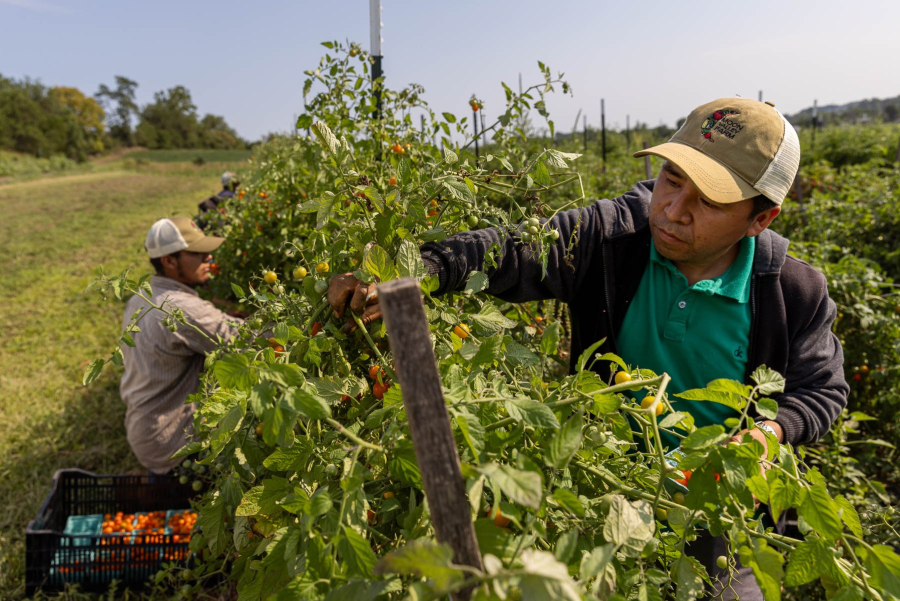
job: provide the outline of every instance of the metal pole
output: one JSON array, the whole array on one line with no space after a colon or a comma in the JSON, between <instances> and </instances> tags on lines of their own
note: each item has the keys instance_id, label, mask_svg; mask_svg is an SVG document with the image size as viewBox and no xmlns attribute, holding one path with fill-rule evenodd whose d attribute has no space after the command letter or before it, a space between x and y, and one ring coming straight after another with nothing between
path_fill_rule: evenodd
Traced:
<instances>
[{"instance_id":1,"label":"metal pole","mask_svg":"<svg viewBox=\"0 0 900 601\"><path fill-rule=\"evenodd\" d=\"M376 119L380 119L382 111L382 99L381 86L380 82L376 83L383 75L382 66L382 42L381 31L382 27L381 18L381 0L370 0L370 35L371 53L373 61L371 73L376 101Z\"/></svg>"},{"instance_id":2,"label":"metal pole","mask_svg":"<svg viewBox=\"0 0 900 601\"><path fill-rule=\"evenodd\" d=\"M584 115L583 118L583 144L584 150L586 153L587 149L587 134L586 115Z\"/></svg>"},{"instance_id":3,"label":"metal pole","mask_svg":"<svg viewBox=\"0 0 900 601\"><path fill-rule=\"evenodd\" d=\"M473 123L474 137L476 157L477 159L480 155L479 153L478 134L478 116L477 111L473 111Z\"/></svg>"},{"instance_id":4,"label":"metal pole","mask_svg":"<svg viewBox=\"0 0 900 601\"><path fill-rule=\"evenodd\" d=\"M814 148L815 142L815 137L817 126L818 117L817 104L817 99L814 101L812 113L812 125L811 144L811 148Z\"/></svg>"},{"instance_id":5,"label":"metal pole","mask_svg":"<svg viewBox=\"0 0 900 601\"><path fill-rule=\"evenodd\" d=\"M627 154L631 155L630 146L630 115L626 115L626 148Z\"/></svg>"},{"instance_id":6,"label":"metal pole","mask_svg":"<svg viewBox=\"0 0 900 601\"><path fill-rule=\"evenodd\" d=\"M645 179L649 180L652 179L652 170L651 159L649 155L644 155L645 171ZM642 145L644 150L649 149L649 143L645 140Z\"/></svg>"},{"instance_id":7,"label":"metal pole","mask_svg":"<svg viewBox=\"0 0 900 601\"><path fill-rule=\"evenodd\" d=\"M482 108L479 112L480 115L481 125L482 136L484 136L485 128L485 121L483 109Z\"/></svg>"},{"instance_id":8,"label":"metal pole","mask_svg":"<svg viewBox=\"0 0 900 601\"><path fill-rule=\"evenodd\" d=\"M602 156L603 166L604 172L606 168L607 154L606 139L605 116L605 100L601 98L601 126L602 148Z\"/></svg>"}]
</instances>

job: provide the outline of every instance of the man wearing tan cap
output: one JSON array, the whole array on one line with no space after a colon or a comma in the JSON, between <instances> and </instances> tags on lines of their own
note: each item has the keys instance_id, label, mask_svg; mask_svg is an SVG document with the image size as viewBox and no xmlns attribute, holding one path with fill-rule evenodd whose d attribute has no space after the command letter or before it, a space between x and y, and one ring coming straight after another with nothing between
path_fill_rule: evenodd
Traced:
<instances>
[{"instance_id":1,"label":"man wearing tan cap","mask_svg":"<svg viewBox=\"0 0 900 601\"><path fill-rule=\"evenodd\" d=\"M136 314L141 313L138 324L140 332L133 335L135 347L123 346L124 371L119 392L127 406L125 422L128 441L138 460L152 473L161 474L170 471L178 462L169 458L188 442L192 429L194 405L185 403L189 395L197 391L206 354L215 348L218 340L225 341L234 336L242 320L227 315L199 296L194 288L208 283L211 254L225 239L203 234L190 219L181 217L160 220L152 225L145 240L145 246L156 272L150 281L153 303L182 313L187 321L201 331L182 324L173 325L163 312L152 308L137 294L128 301L124 313L123 328L131 323Z\"/></svg>"},{"instance_id":2,"label":"man wearing tan cap","mask_svg":"<svg viewBox=\"0 0 900 601\"><path fill-rule=\"evenodd\" d=\"M546 274L532 247L521 242L519 232L507 233L493 228L463 233L422 247L422 259L441 284L436 294L463 289L471 272L483 271L490 277L486 292L511 303L555 298L568 303L572 324L571 359L573 367L586 348L603 339L596 353L615 352L631 366L670 373L669 398L676 410L691 413L697 426L723 423L738 413L723 405L675 398L674 393L705 386L718 377L744 381L762 364L786 376L785 391L774 398L779 408L775 419L760 419L746 432L766 447L764 431L796 446L813 442L825 435L846 404L849 388L844 378L842 348L830 329L836 313L823 275L805 263L787 255L788 241L767 228L780 211L799 166L800 148L795 130L771 104L740 98L723 98L696 108L668 143L638 152L666 158L657 179L638 183L630 192L611 200L600 200L587 207L559 213L542 226L560 231L557 243L550 249ZM368 322L381 316L372 288L345 274L334 277L328 296L336 315L342 317L348 305ZM705 536L688 547L713 576L723 576L714 559L724 553L725 540ZM748 568L742 568L733 586L742 600L763 598ZM608 361L593 363L604 379L611 378ZM669 449L679 445L676 436L663 436ZM496 248L494 265L484 259Z\"/></svg>"}]
</instances>

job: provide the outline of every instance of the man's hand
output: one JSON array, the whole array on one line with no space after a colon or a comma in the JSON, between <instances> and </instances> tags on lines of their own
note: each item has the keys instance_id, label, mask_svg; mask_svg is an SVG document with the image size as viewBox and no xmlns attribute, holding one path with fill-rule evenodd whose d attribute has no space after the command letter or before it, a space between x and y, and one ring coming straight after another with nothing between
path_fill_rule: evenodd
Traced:
<instances>
[{"instance_id":1,"label":"man's hand","mask_svg":"<svg viewBox=\"0 0 900 601\"><path fill-rule=\"evenodd\" d=\"M362 322L366 325L382 317L380 306L378 302L377 287L376 283L364 284L350 273L335 275L331 281L327 295L327 299L333 310L334 316L339 319L344 316L347 306L355 313L360 315ZM357 329L357 325L352 316L344 326L344 332L349 334Z\"/></svg>"},{"instance_id":2,"label":"man's hand","mask_svg":"<svg viewBox=\"0 0 900 601\"><path fill-rule=\"evenodd\" d=\"M744 429L729 440L729 444L733 442L742 443L744 435L747 434L762 445L763 449L760 459L760 472L764 479L767 471L771 466L767 459L768 455L768 442L765 434L763 430L757 427L752 429ZM765 423L773 429L778 440L782 443L784 435L782 427L774 421L766 421ZM755 505L758 509L760 503L758 499L754 496Z\"/></svg>"}]
</instances>

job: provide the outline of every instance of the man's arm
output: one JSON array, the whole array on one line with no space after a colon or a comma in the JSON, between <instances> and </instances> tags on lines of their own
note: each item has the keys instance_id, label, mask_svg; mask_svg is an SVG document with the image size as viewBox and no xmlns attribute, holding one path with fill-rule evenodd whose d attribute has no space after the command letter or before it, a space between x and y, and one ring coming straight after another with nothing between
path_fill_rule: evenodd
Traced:
<instances>
[{"instance_id":1,"label":"man's arm","mask_svg":"<svg viewBox=\"0 0 900 601\"><path fill-rule=\"evenodd\" d=\"M215 349L217 336L226 341L236 336L243 319L230 316L216 308L213 304L198 297L194 297L179 304L188 322L196 326L207 335L202 335L194 329L180 324L177 331L187 346L196 353L204 354Z\"/></svg>"},{"instance_id":2,"label":"man's arm","mask_svg":"<svg viewBox=\"0 0 900 601\"><path fill-rule=\"evenodd\" d=\"M780 425L784 432L784 441L795 445L813 443L826 434L835 420L846 406L849 388L844 376L842 347L831 329L836 315L835 303L828 297L825 279L821 277L821 287L818 305L805 324L795 335L791 343L788 367L786 375L787 385L784 393L776 398L779 408L775 421Z\"/></svg>"}]
</instances>

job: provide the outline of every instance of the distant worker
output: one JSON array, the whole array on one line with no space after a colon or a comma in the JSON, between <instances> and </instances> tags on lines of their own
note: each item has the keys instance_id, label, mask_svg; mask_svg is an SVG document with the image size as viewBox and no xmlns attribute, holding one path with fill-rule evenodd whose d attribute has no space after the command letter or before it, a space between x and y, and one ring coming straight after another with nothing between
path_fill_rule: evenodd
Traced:
<instances>
[{"instance_id":1,"label":"distant worker","mask_svg":"<svg viewBox=\"0 0 900 601\"><path fill-rule=\"evenodd\" d=\"M220 192L206 199L198 205L199 213L197 220L197 224L202 230L206 230L210 224L210 220L206 214L210 212L219 210L219 205L228 199L233 198L240 183L236 174L226 171L221 175L221 181L223 188Z\"/></svg>"},{"instance_id":2,"label":"distant worker","mask_svg":"<svg viewBox=\"0 0 900 601\"><path fill-rule=\"evenodd\" d=\"M211 253L223 243L223 238L205 235L194 222L184 216L160 220L152 225L146 237L145 247L157 274L150 279L152 304L181 312L189 325L181 324L173 326L165 313L152 307L137 294L128 301L124 313L123 328L132 322L133 316L140 311L139 332L133 336L135 347L123 346L124 372L120 386L121 397L127 406L125 422L128 441L136 457L153 474L165 474L179 463L169 458L191 439L195 405L186 403L188 396L197 392L206 355L215 348L219 339L227 340L235 336L242 319L228 315L200 297L195 289L209 282Z\"/></svg>"}]
</instances>

